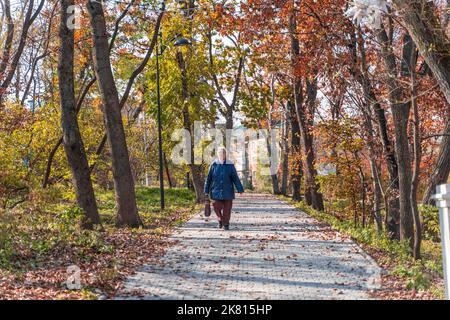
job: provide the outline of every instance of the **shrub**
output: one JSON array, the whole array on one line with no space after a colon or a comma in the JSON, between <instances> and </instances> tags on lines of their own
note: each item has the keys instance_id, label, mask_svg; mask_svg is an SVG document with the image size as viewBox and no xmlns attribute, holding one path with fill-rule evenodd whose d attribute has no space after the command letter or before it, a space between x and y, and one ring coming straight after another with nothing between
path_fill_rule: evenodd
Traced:
<instances>
[{"instance_id":1,"label":"shrub","mask_svg":"<svg viewBox=\"0 0 450 320\"><path fill-rule=\"evenodd\" d=\"M394 270L394 274L396 274L407 278L406 287L410 289L424 290L430 287L431 278L428 274L424 272L423 267L417 264L411 267L403 265L397 266Z\"/></svg>"},{"instance_id":2,"label":"shrub","mask_svg":"<svg viewBox=\"0 0 450 320\"><path fill-rule=\"evenodd\" d=\"M428 205L420 205L419 210L422 218L423 230L423 235L424 239L430 240L436 242L440 242L440 230L439 217L438 208Z\"/></svg>"},{"instance_id":3,"label":"shrub","mask_svg":"<svg viewBox=\"0 0 450 320\"><path fill-rule=\"evenodd\" d=\"M13 223L13 217L8 210L1 213L0 211L0 266L9 266L11 259L14 254L14 247L13 240L16 233L17 224Z\"/></svg>"}]
</instances>

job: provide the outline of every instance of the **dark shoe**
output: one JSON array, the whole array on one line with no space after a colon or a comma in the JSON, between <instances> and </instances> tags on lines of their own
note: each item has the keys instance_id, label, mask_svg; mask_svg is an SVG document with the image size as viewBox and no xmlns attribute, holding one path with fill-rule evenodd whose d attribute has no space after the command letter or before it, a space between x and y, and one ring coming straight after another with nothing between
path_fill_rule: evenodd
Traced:
<instances>
[{"instance_id":1,"label":"dark shoe","mask_svg":"<svg viewBox=\"0 0 450 320\"><path fill-rule=\"evenodd\" d=\"M225 225L224 228L224 230L229 230L229 225Z\"/></svg>"},{"instance_id":2,"label":"dark shoe","mask_svg":"<svg viewBox=\"0 0 450 320\"><path fill-rule=\"evenodd\" d=\"M223 226L222 222L220 220L218 223L218 227L220 230Z\"/></svg>"}]
</instances>

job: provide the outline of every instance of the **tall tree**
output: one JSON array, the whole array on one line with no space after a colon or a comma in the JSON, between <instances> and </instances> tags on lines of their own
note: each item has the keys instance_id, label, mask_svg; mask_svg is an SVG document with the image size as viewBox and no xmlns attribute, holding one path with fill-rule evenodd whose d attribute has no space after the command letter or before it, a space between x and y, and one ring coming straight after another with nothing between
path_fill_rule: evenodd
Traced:
<instances>
[{"instance_id":1,"label":"tall tree","mask_svg":"<svg viewBox=\"0 0 450 320\"><path fill-rule=\"evenodd\" d=\"M398 196L399 192L398 167L394 146L388 131L388 123L385 111L375 93L375 89L369 75L366 52L366 45L362 31L358 28L351 36L350 50L353 63L351 74L361 86L366 104L366 109L365 111L367 131L371 134L373 129L371 123L372 121L371 116L373 108L381 144L382 144L389 176L389 186L385 196L389 199L385 199L386 207L386 217L385 221L387 230L389 235L392 239L400 239L400 233L399 227L400 213L399 200ZM373 145L369 145L369 151L374 158L373 149ZM376 184L375 189L377 196L380 187L380 183ZM376 174L376 169L374 166L371 173ZM373 144L370 140L368 144ZM377 203L378 199L374 201Z\"/></svg>"},{"instance_id":2,"label":"tall tree","mask_svg":"<svg viewBox=\"0 0 450 320\"><path fill-rule=\"evenodd\" d=\"M271 89L271 100L269 104L268 117L267 115L269 133L266 138L267 153L269 157L275 157L275 155L271 153L276 150L272 145L276 145L276 137L272 134L272 130L274 125L273 114L275 111L276 96L275 89L275 75L272 75L271 78L270 91ZM271 172L270 172L272 184L272 189L273 193L277 195L281 193L279 184L278 173L275 166L271 162Z\"/></svg>"},{"instance_id":3,"label":"tall tree","mask_svg":"<svg viewBox=\"0 0 450 320\"><path fill-rule=\"evenodd\" d=\"M316 180L317 172L315 168L314 138L311 130L312 130L317 93L317 76L313 74L312 79L306 79L306 100L305 102L303 91L303 82L297 71L300 54L300 44L297 35L297 25L295 13L292 13L289 19L289 31L291 42L291 56L292 62L294 102L295 102L296 114L301 133L303 144L305 159L305 176L306 180L305 187L305 197L308 204L320 211L324 210L323 198L319 190L319 186Z\"/></svg>"},{"instance_id":4,"label":"tall tree","mask_svg":"<svg viewBox=\"0 0 450 320\"><path fill-rule=\"evenodd\" d=\"M414 235L412 206L410 201L412 172L411 169L411 154L408 137L408 124L411 105L409 101L404 101L401 84L398 80L398 67L395 54L391 45L392 41L389 37L383 26L377 32L377 37L381 47L381 54L384 61L387 74L386 84L389 90L388 98L390 103L394 126L395 136L395 145L396 157L398 165L399 189L400 215L400 239L407 241L413 246Z\"/></svg>"},{"instance_id":5,"label":"tall tree","mask_svg":"<svg viewBox=\"0 0 450 320\"><path fill-rule=\"evenodd\" d=\"M63 140L64 148L72 174L77 201L84 214L84 218L81 225L86 228L92 228L94 224L100 224L100 218L99 216L89 169L88 162L78 124L76 106L74 87L74 29L68 27L69 16L68 9L75 4L73 0L60 0L60 7L61 19L59 28L60 48L59 53L58 72L59 86L61 105L61 123L63 131Z\"/></svg>"},{"instance_id":6,"label":"tall tree","mask_svg":"<svg viewBox=\"0 0 450 320\"><path fill-rule=\"evenodd\" d=\"M131 170L128 151L122 117L120 103L117 89L112 70L110 58L110 54L103 6L100 2L88 0L87 6L90 17L90 21L93 33L95 74L98 81L103 103L102 105L107 135L111 154L113 176L116 198L117 212L116 225L123 226L137 227L142 224L138 214L133 177Z\"/></svg>"},{"instance_id":7,"label":"tall tree","mask_svg":"<svg viewBox=\"0 0 450 320\"><path fill-rule=\"evenodd\" d=\"M281 182L280 193L286 196L287 194L288 179L289 163L289 141L288 139L289 131L291 131L289 117L289 112L287 104L282 103L283 111L283 118L281 150L282 153L281 158L282 156L281 164L282 162Z\"/></svg>"},{"instance_id":8,"label":"tall tree","mask_svg":"<svg viewBox=\"0 0 450 320\"><path fill-rule=\"evenodd\" d=\"M188 78L185 60L182 52L178 51L176 55L178 65L181 75L182 88L181 91L181 99L183 106L183 125L184 129L188 131L192 138L192 125L190 113L189 108L189 96L190 98L188 83ZM194 145L194 139L190 139L190 144L191 145L187 146L190 150L191 159L190 160L189 166L192 177L193 184L196 195L197 202L200 202L204 200L204 193L203 191L204 181L202 165L195 164Z\"/></svg>"},{"instance_id":9,"label":"tall tree","mask_svg":"<svg viewBox=\"0 0 450 320\"><path fill-rule=\"evenodd\" d=\"M287 108L289 111L288 117L291 129L291 147L290 151L292 172L291 175L292 195L292 199L296 201L301 201L301 181L303 174L303 168L301 158L301 136L300 129L296 112L295 107L295 103L289 100L287 103Z\"/></svg>"}]
</instances>

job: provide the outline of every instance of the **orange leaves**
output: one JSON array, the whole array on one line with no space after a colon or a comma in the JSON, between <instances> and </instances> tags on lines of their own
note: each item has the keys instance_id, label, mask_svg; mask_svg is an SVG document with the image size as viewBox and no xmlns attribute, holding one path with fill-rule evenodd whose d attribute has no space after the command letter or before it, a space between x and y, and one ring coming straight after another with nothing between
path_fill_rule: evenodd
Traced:
<instances>
[{"instance_id":1,"label":"orange leaves","mask_svg":"<svg viewBox=\"0 0 450 320\"><path fill-rule=\"evenodd\" d=\"M94 108L96 112L96 113L100 113L101 115L101 109L100 111L102 104L102 99L98 96L94 98L91 103Z\"/></svg>"},{"instance_id":2,"label":"orange leaves","mask_svg":"<svg viewBox=\"0 0 450 320\"><path fill-rule=\"evenodd\" d=\"M0 110L0 131L5 131L10 133L16 130L25 128L27 124L31 117L29 110L19 105L13 104L4 104Z\"/></svg>"},{"instance_id":3,"label":"orange leaves","mask_svg":"<svg viewBox=\"0 0 450 320\"><path fill-rule=\"evenodd\" d=\"M298 172L300 171L302 167L302 163L303 159L302 155L300 151L296 151L298 152L292 152L289 156L289 167L292 173L293 172Z\"/></svg>"}]
</instances>

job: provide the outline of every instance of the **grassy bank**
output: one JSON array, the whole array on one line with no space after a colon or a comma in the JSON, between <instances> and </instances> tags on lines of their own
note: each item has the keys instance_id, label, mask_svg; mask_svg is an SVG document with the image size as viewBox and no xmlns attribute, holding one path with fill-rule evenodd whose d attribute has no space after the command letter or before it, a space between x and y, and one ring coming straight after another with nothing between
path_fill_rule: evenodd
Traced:
<instances>
[{"instance_id":1,"label":"grassy bank","mask_svg":"<svg viewBox=\"0 0 450 320\"><path fill-rule=\"evenodd\" d=\"M341 220L335 216L329 213L316 211L308 206L303 202L296 202L286 197L282 197L282 199L288 201L296 207L322 222L329 224L332 228L348 235L368 252L387 273L382 276L383 285L383 289L374 293L376 298L387 299L441 299L444 297L441 248L439 243L428 240L423 241L421 253L422 257L421 260L414 261L409 248L407 244L396 241L390 240L385 233L378 234L376 230L372 226L364 227L354 224L353 221Z\"/></svg>"},{"instance_id":2,"label":"grassy bank","mask_svg":"<svg viewBox=\"0 0 450 320\"><path fill-rule=\"evenodd\" d=\"M197 209L194 193L186 189L166 189L166 211L159 210L159 189L140 187L136 189L139 212L145 227L139 229L115 228L114 191L97 190L96 194L104 231L95 230L89 231L80 229L79 224L81 212L74 204L73 194L65 193L63 186L50 189L45 196L37 196L35 202L24 203L12 210L4 212L0 218L0 298L38 299L59 298L63 299L96 298L102 295L114 295L120 288L120 282L137 267L163 253L165 244L162 239L169 234L172 228L186 221ZM68 266L80 268L82 290L67 290Z\"/></svg>"}]
</instances>

